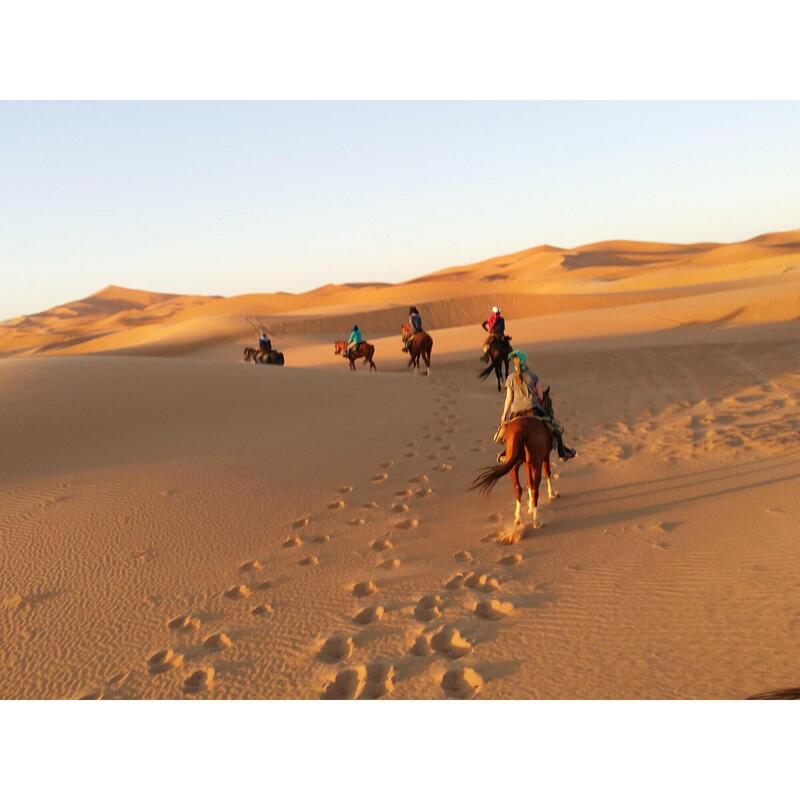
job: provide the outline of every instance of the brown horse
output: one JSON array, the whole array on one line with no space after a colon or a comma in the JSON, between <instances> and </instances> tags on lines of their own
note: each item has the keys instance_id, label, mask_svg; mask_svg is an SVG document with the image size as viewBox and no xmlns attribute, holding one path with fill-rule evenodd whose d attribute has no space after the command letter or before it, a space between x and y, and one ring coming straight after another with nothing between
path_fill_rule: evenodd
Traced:
<instances>
[{"instance_id":1,"label":"brown horse","mask_svg":"<svg viewBox=\"0 0 800 800\"><path fill-rule=\"evenodd\" d=\"M257 363L283 366L285 364L283 353L274 349L267 352L254 349L256 348L246 347L243 352L245 362L251 361Z\"/></svg>"},{"instance_id":2,"label":"brown horse","mask_svg":"<svg viewBox=\"0 0 800 800\"><path fill-rule=\"evenodd\" d=\"M504 337L503 339L493 338L489 345L488 352L483 356L484 361L490 362L488 367L479 373L478 377L484 381L494 370L497 380L498 393L502 391L502 385L501 380L503 376L503 368L505 372L505 379L508 379L509 369L509 355L512 350L510 343L510 337Z\"/></svg>"},{"instance_id":3,"label":"brown horse","mask_svg":"<svg viewBox=\"0 0 800 800\"><path fill-rule=\"evenodd\" d=\"M426 375L430 375L430 363L433 344L432 338L427 332L421 331L413 335L411 326L404 323L401 327L401 334L407 346L407 350L410 356L408 367L414 366L416 373L419 369L420 357L424 360L426 368Z\"/></svg>"},{"instance_id":4,"label":"brown horse","mask_svg":"<svg viewBox=\"0 0 800 800\"><path fill-rule=\"evenodd\" d=\"M551 436L543 422L535 417L517 417L506 424L504 437L505 445L505 463L482 470L472 484L471 489L480 489L484 495L488 495L493 489L496 483L506 474L511 473L515 496L515 525L521 525L521 488L518 472L524 460L526 465L528 480L528 509L534 529L540 527L538 512L539 486L543 472L547 480L548 496L551 501L557 499L559 495L552 489L550 457L552 446ZM549 388L545 392L545 401L549 400Z\"/></svg>"},{"instance_id":5,"label":"brown horse","mask_svg":"<svg viewBox=\"0 0 800 800\"><path fill-rule=\"evenodd\" d=\"M377 371L376 365L374 364L373 357L375 350L374 346L365 341L360 343L353 351L348 350L348 342L343 340L338 340L334 342L335 348L335 354L340 355L349 360L351 370L355 371L355 360L363 357L370 367L370 372L374 370Z\"/></svg>"}]
</instances>

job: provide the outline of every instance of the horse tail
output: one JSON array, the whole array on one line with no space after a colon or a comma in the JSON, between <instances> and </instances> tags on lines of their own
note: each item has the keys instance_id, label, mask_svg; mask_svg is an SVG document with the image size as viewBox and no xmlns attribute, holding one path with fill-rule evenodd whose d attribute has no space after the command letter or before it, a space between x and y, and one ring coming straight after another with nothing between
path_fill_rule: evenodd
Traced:
<instances>
[{"instance_id":1,"label":"horse tail","mask_svg":"<svg viewBox=\"0 0 800 800\"><path fill-rule=\"evenodd\" d=\"M490 365L485 369L481 371L478 375L479 379L484 380L493 372L494 368L494 363L490 363Z\"/></svg>"},{"instance_id":2,"label":"horse tail","mask_svg":"<svg viewBox=\"0 0 800 800\"><path fill-rule=\"evenodd\" d=\"M511 457L507 459L506 463L491 467L486 468L480 471L470 487L470 490L480 489L483 495L489 495L498 481L504 476L508 474L515 466L523 460L524 456L524 437L520 436L514 440Z\"/></svg>"}]
</instances>

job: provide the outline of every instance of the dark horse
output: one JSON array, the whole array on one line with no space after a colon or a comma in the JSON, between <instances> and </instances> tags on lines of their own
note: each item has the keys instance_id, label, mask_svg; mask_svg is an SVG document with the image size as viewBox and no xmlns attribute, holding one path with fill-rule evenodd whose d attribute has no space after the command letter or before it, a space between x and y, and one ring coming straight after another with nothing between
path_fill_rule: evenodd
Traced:
<instances>
[{"instance_id":1,"label":"dark horse","mask_svg":"<svg viewBox=\"0 0 800 800\"><path fill-rule=\"evenodd\" d=\"M351 370L355 371L355 360L363 357L370 367L370 372L374 370L377 371L376 365L374 364L373 357L375 350L374 346L365 341L358 344L354 351L348 350L348 342L343 340L337 340L335 343L335 354L340 355L349 360Z\"/></svg>"},{"instance_id":2,"label":"dark horse","mask_svg":"<svg viewBox=\"0 0 800 800\"><path fill-rule=\"evenodd\" d=\"M245 347L243 353L245 362L249 362L284 366L284 356L282 352L274 350L267 352L258 350L250 347Z\"/></svg>"},{"instance_id":3,"label":"dark horse","mask_svg":"<svg viewBox=\"0 0 800 800\"><path fill-rule=\"evenodd\" d=\"M543 472L547 481L549 499L556 500L559 494L552 489L550 455L552 448L552 441L550 433L543 422L534 416L515 417L506 424L504 433L505 451L505 463L482 470L478 475L470 488L481 490L484 495L488 495L500 479L505 475L511 473L515 496L515 525L521 525L521 487L518 474L520 466L525 462L528 479L528 509L534 529L539 527L538 510L539 487ZM548 388L544 393L545 400L544 407L550 412L552 408Z\"/></svg>"},{"instance_id":4,"label":"dark horse","mask_svg":"<svg viewBox=\"0 0 800 800\"><path fill-rule=\"evenodd\" d=\"M401 328L401 332L407 346L407 350L410 356L408 367L413 366L416 373L419 369L420 358L423 358L426 368L426 375L430 375L430 364L433 341L431 336L426 332L422 331L412 334L412 330L409 324L403 324Z\"/></svg>"},{"instance_id":5,"label":"dark horse","mask_svg":"<svg viewBox=\"0 0 800 800\"><path fill-rule=\"evenodd\" d=\"M498 392L502 391L503 368L505 372L505 379L508 379L509 369L509 355L512 349L509 341L510 337L505 337L502 339L493 338L489 345L488 351L483 359L490 362L488 367L479 373L478 377L483 381L494 371L497 378L497 382Z\"/></svg>"}]
</instances>

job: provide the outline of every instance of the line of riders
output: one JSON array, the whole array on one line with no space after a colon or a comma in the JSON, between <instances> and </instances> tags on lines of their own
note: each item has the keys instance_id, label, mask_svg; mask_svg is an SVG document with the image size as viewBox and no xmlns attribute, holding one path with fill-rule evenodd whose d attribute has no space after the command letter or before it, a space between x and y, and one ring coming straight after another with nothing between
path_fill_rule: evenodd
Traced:
<instances>
[{"instance_id":1,"label":"line of riders","mask_svg":"<svg viewBox=\"0 0 800 800\"><path fill-rule=\"evenodd\" d=\"M528 417L539 419L551 434L554 448L562 460L568 460L576 456L576 451L566 446L563 440L564 428L553 415L552 403L544 397L548 386L543 386L539 377L527 364L528 357L523 351L512 349L510 336L505 334L505 320L498 306L493 306L487 319L482 322L482 327L488 334L482 349L482 360L488 362L490 349L493 343L500 343L504 356L513 364L513 371L506 379L506 395L498 429L494 437L495 444L503 444L505 426L513 419ZM421 315L416 306L409 306L408 328L402 338L402 352L408 352L409 342L416 334L424 333ZM354 323L347 341L347 354L354 354L365 340L359 326ZM271 343L266 331L262 330L259 337L259 351L268 357L272 350ZM498 462L505 463L504 451L497 456Z\"/></svg>"}]
</instances>

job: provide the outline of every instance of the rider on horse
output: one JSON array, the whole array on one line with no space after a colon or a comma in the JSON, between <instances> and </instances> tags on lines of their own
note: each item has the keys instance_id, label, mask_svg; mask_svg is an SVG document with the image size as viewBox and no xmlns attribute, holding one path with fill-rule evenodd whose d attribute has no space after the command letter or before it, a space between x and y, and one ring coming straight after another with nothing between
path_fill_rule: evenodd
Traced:
<instances>
[{"instance_id":1,"label":"rider on horse","mask_svg":"<svg viewBox=\"0 0 800 800\"><path fill-rule=\"evenodd\" d=\"M505 321L501 314L498 306L493 306L491 315L482 323L482 327L490 333L484 344L483 349L484 355L488 353L491 342L495 339L501 342L505 341Z\"/></svg>"},{"instance_id":2,"label":"rider on horse","mask_svg":"<svg viewBox=\"0 0 800 800\"><path fill-rule=\"evenodd\" d=\"M348 340L347 349L348 353L355 352L363 341L363 336L357 324L354 324Z\"/></svg>"},{"instance_id":3,"label":"rider on horse","mask_svg":"<svg viewBox=\"0 0 800 800\"><path fill-rule=\"evenodd\" d=\"M402 351L408 352L408 343L411 338L418 333L424 332L423 331L421 316L416 306L410 306L408 323L410 330L409 334L403 336L403 344Z\"/></svg>"},{"instance_id":4,"label":"rider on horse","mask_svg":"<svg viewBox=\"0 0 800 800\"><path fill-rule=\"evenodd\" d=\"M272 349L271 342L268 335L266 331L262 329L260 333L258 343L259 347L259 351L266 354L270 353Z\"/></svg>"},{"instance_id":5,"label":"rider on horse","mask_svg":"<svg viewBox=\"0 0 800 800\"><path fill-rule=\"evenodd\" d=\"M576 455L575 451L565 446L563 440L563 426L553 417L551 409L547 409L544 404L545 398L539 377L527 367L527 354L515 349L511 354L515 372L508 377L506 384L507 392L499 427L495 439L496 443L503 440L505 424L518 417L534 417L540 419L551 434L555 448L562 460L568 460ZM504 454L499 454L498 459L499 463L504 463Z\"/></svg>"}]
</instances>

